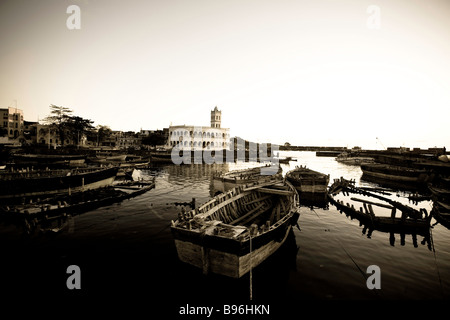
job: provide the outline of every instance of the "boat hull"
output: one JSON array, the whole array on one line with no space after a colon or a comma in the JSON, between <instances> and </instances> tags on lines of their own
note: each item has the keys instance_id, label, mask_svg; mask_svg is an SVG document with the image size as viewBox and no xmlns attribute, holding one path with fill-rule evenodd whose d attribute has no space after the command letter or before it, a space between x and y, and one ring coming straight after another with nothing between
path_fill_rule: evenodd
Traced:
<instances>
[{"instance_id":1,"label":"boat hull","mask_svg":"<svg viewBox=\"0 0 450 320\"><path fill-rule=\"evenodd\" d=\"M298 194L293 186L285 181L271 181L255 185L251 184L244 187L238 187L215 197L205 204L185 214L181 214L176 222L172 222L171 230L177 250L178 256L181 261L202 269L204 274L213 273L235 278L240 278L262 262L282 246L292 228L297 222L299 216L298 207Z\"/></svg>"},{"instance_id":2,"label":"boat hull","mask_svg":"<svg viewBox=\"0 0 450 320\"><path fill-rule=\"evenodd\" d=\"M286 173L286 177L291 184L295 187L299 194L303 204L309 205L310 204L324 206L328 199L327 194L328 192L329 176L319 172L303 167L297 167L297 168Z\"/></svg>"},{"instance_id":3,"label":"boat hull","mask_svg":"<svg viewBox=\"0 0 450 320\"><path fill-rule=\"evenodd\" d=\"M278 179L282 180L282 170L279 166L277 169L269 166L265 166L263 167L258 167L232 171L222 174L217 174L213 175L212 181L213 195L220 193L226 192L236 187L245 185L251 183L264 182Z\"/></svg>"},{"instance_id":4,"label":"boat hull","mask_svg":"<svg viewBox=\"0 0 450 320\"><path fill-rule=\"evenodd\" d=\"M67 193L83 191L104 187L112 184L114 181L118 171L118 166L104 169L86 171L78 174L67 174L71 171L64 175L37 177L21 177L12 179L0 180L0 199L17 198Z\"/></svg>"},{"instance_id":5,"label":"boat hull","mask_svg":"<svg viewBox=\"0 0 450 320\"><path fill-rule=\"evenodd\" d=\"M285 242L292 227L289 224L285 230L283 238L279 241L271 240L259 246L258 248L247 253L237 252L229 252L225 251L221 248L210 247L188 241L175 239L175 243L180 261L202 269L207 268L207 272L210 272L233 278L240 278L254 268L261 264L265 260L280 248Z\"/></svg>"},{"instance_id":6,"label":"boat hull","mask_svg":"<svg viewBox=\"0 0 450 320\"><path fill-rule=\"evenodd\" d=\"M364 176L371 177L378 179L409 183L424 183L428 181L429 176L425 170L414 169L408 168L373 164L375 165L362 165L361 168Z\"/></svg>"}]
</instances>

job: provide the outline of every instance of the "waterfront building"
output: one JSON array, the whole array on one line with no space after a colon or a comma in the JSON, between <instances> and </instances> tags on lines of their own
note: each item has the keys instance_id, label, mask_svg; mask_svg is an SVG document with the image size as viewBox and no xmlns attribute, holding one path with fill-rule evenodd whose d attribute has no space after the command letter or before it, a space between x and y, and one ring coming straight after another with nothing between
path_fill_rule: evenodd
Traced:
<instances>
[{"instance_id":1,"label":"waterfront building","mask_svg":"<svg viewBox=\"0 0 450 320\"><path fill-rule=\"evenodd\" d=\"M6 108L0 108L0 136L6 137L10 140L19 140L23 133L24 125L24 121L23 110L11 107Z\"/></svg>"},{"instance_id":2,"label":"waterfront building","mask_svg":"<svg viewBox=\"0 0 450 320\"><path fill-rule=\"evenodd\" d=\"M23 133L24 143L29 145L32 144L36 144L37 142L37 125L39 124L38 122L28 121L24 121L24 126Z\"/></svg>"},{"instance_id":3,"label":"waterfront building","mask_svg":"<svg viewBox=\"0 0 450 320\"><path fill-rule=\"evenodd\" d=\"M211 112L211 119L210 126L179 125L173 126L169 126L168 140L167 147L171 148L176 147L186 150L219 150L228 149L230 145L230 137L229 128L221 128L221 111L216 107Z\"/></svg>"},{"instance_id":4,"label":"waterfront building","mask_svg":"<svg viewBox=\"0 0 450 320\"><path fill-rule=\"evenodd\" d=\"M55 128L50 125L37 123L31 126L36 127L36 129L32 129L36 132L36 142L42 145L46 145L50 148L55 148L59 147L63 145L86 145L86 136L82 135L75 137L72 136L70 130L65 130L65 136L64 143L62 143L61 138L58 132Z\"/></svg>"},{"instance_id":5,"label":"waterfront building","mask_svg":"<svg viewBox=\"0 0 450 320\"><path fill-rule=\"evenodd\" d=\"M114 145L120 149L127 149L129 148L140 149L140 139L136 133L131 131L125 132L120 131L115 135L116 137L116 145Z\"/></svg>"}]
</instances>

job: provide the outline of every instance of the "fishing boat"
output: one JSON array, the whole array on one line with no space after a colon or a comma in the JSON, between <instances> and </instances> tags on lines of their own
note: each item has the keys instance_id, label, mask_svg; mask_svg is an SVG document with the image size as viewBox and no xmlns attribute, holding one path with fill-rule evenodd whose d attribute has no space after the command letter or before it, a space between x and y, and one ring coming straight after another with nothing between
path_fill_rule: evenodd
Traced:
<instances>
[{"instance_id":1,"label":"fishing boat","mask_svg":"<svg viewBox=\"0 0 450 320\"><path fill-rule=\"evenodd\" d=\"M159 163L164 164L173 163L172 157L172 153L168 151L157 151L155 152L151 152L150 157L150 162L153 163Z\"/></svg>"},{"instance_id":2,"label":"fishing boat","mask_svg":"<svg viewBox=\"0 0 450 320\"><path fill-rule=\"evenodd\" d=\"M305 166L296 166L296 168L286 173L286 178L297 190L299 194L302 199L302 203L310 203L312 204L317 203L319 204L327 200L328 185L330 176L314 170L310 169Z\"/></svg>"},{"instance_id":3,"label":"fishing boat","mask_svg":"<svg viewBox=\"0 0 450 320\"><path fill-rule=\"evenodd\" d=\"M434 201L433 203L433 207L431 213L434 218L441 224L447 228L450 229L450 204L438 201Z\"/></svg>"},{"instance_id":4,"label":"fishing boat","mask_svg":"<svg viewBox=\"0 0 450 320\"><path fill-rule=\"evenodd\" d=\"M370 157L366 157L362 156L352 155L346 152L344 152L340 154L334 159L338 162L348 165L357 165L359 166L363 164L374 163L374 158Z\"/></svg>"},{"instance_id":5,"label":"fishing boat","mask_svg":"<svg viewBox=\"0 0 450 320\"><path fill-rule=\"evenodd\" d=\"M49 198L45 198L27 203L11 205L4 205L0 206L0 217L5 218L25 218L33 220L35 224L39 221L49 221L68 214L73 215L89 211L104 206L120 202L124 200L132 198L147 192L155 187L155 178L144 181L128 181L117 183L103 188L70 194L63 194L54 196Z\"/></svg>"},{"instance_id":6,"label":"fishing boat","mask_svg":"<svg viewBox=\"0 0 450 320\"><path fill-rule=\"evenodd\" d=\"M54 154L16 154L12 156L14 167L39 166L50 166L63 165L75 167L76 166L80 166L84 164L86 159L86 155L76 155Z\"/></svg>"},{"instance_id":7,"label":"fishing boat","mask_svg":"<svg viewBox=\"0 0 450 320\"><path fill-rule=\"evenodd\" d=\"M385 164L376 163L372 164L365 164L361 165L361 169L363 173L362 179L367 178L368 181L371 178L402 183L424 184L432 180L433 176L425 169L420 169L400 166L396 166Z\"/></svg>"},{"instance_id":8,"label":"fishing boat","mask_svg":"<svg viewBox=\"0 0 450 320\"><path fill-rule=\"evenodd\" d=\"M234 188L213 198L198 208L186 212L182 211L176 221L172 221L171 230L174 238L178 256L181 261L202 269L204 274L214 273L234 278L240 278L256 267L281 247L299 216L299 196L294 187L286 180L251 184Z\"/></svg>"},{"instance_id":9,"label":"fishing boat","mask_svg":"<svg viewBox=\"0 0 450 320\"><path fill-rule=\"evenodd\" d=\"M259 181L265 181L282 180L282 168L279 166L264 165L266 166L263 166L234 170L227 172L217 172L213 173L212 182L215 196L218 193L225 192L235 187L242 185Z\"/></svg>"},{"instance_id":10,"label":"fishing boat","mask_svg":"<svg viewBox=\"0 0 450 320\"><path fill-rule=\"evenodd\" d=\"M434 199L443 201L450 202L450 189L438 187L436 186L428 185L428 188L432 194Z\"/></svg>"},{"instance_id":11,"label":"fishing boat","mask_svg":"<svg viewBox=\"0 0 450 320\"><path fill-rule=\"evenodd\" d=\"M25 197L41 196L45 196L57 194L69 194L75 192L89 190L107 186L112 184L117 174L119 167L108 167L104 168L91 168L75 169L53 170L25 170L12 172L0 173L0 199L9 200L14 200L21 199Z\"/></svg>"},{"instance_id":12,"label":"fishing boat","mask_svg":"<svg viewBox=\"0 0 450 320\"><path fill-rule=\"evenodd\" d=\"M293 160L293 158L289 156L285 158L282 158L278 159L279 163L285 164L289 164L291 160L292 162Z\"/></svg>"},{"instance_id":13,"label":"fishing boat","mask_svg":"<svg viewBox=\"0 0 450 320\"><path fill-rule=\"evenodd\" d=\"M355 187L354 182L343 179L336 179L330 187L329 192L329 197L332 204L334 204L339 211L344 212L354 218L356 218L369 228L382 231L423 234L428 234L430 226L431 215L428 214L425 208L417 209L390 198L367 190L362 188Z\"/></svg>"},{"instance_id":14,"label":"fishing boat","mask_svg":"<svg viewBox=\"0 0 450 320\"><path fill-rule=\"evenodd\" d=\"M93 163L104 163L121 162L125 162L127 158L127 154L123 154L103 153L98 153L93 157L89 157L88 160Z\"/></svg>"}]
</instances>

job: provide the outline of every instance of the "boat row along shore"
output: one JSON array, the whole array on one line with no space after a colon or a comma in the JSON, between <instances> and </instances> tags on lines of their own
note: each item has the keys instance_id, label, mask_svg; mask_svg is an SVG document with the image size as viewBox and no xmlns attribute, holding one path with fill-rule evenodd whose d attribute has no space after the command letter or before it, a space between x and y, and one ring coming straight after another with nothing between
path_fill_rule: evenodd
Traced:
<instances>
[{"instance_id":1,"label":"boat row along shore","mask_svg":"<svg viewBox=\"0 0 450 320\"><path fill-rule=\"evenodd\" d=\"M432 217L449 227L450 203L450 164L438 160L422 159L415 161L384 156L379 158L345 153L335 159L343 165L360 166L362 173L361 181L376 181L379 187L368 188L357 185L356 181L343 178L330 180L329 174L313 170L288 157L286 161L233 171L215 173L211 175L211 185L213 189L210 200L197 206L194 198L188 210L183 206L176 219L168 221L179 260L196 267L206 274L211 273L233 278L240 278L249 273L279 249L293 232L293 228L298 225L301 206L328 209L329 202L352 219L357 219L369 236L375 230L392 234L412 235L416 244L418 234L429 240ZM149 180L133 179L132 172L137 169L150 168L151 159L134 158L127 160L117 155L109 155L90 160L94 165L77 167L84 159L66 156L59 159L49 156L40 157L22 156L15 159L30 165L33 160L37 168L23 166L0 171L0 216L5 221L20 220L29 235L39 230L45 232L59 232L67 226L72 216L138 196L155 188L155 176L150 176ZM433 201L433 210L419 209L392 197L399 184L411 191L410 198L417 202L424 200ZM48 168L49 160L56 163L53 168ZM162 163L162 158L155 158L155 163ZM44 169L38 162L45 163Z\"/></svg>"}]
</instances>

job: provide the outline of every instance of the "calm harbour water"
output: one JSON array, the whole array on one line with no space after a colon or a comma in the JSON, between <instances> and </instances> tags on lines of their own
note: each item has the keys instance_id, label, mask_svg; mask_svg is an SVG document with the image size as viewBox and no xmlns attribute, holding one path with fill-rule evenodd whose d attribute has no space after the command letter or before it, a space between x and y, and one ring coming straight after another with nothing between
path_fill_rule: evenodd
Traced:
<instances>
[{"instance_id":1,"label":"calm harbour water","mask_svg":"<svg viewBox=\"0 0 450 320\"><path fill-rule=\"evenodd\" d=\"M151 310L177 314L181 306L188 304L194 305L245 304L256 303L273 304L272 311L286 298L294 306L308 300L333 301L408 301L413 300L444 301L450 299L450 230L432 220L432 245L422 244L423 237L418 236L418 246L414 246L411 236L406 236L403 244L398 233L393 245L387 233L374 231L369 238L357 220L349 219L332 205L325 209L302 207L299 223L301 231L296 227L285 245L252 273L252 289L253 301L249 300L249 276L237 280L212 275L204 276L200 270L182 263L178 260L169 225L171 220L175 220L182 207L176 203L190 202L194 197L199 205L211 198L211 174L217 170L230 170L256 164L243 164L216 165L162 165L154 169L135 172L141 176L156 175L156 188L131 200L72 217L67 228L58 234L26 236L18 226L0 224L1 272L0 276L2 296L28 301L37 299L50 300L57 298L78 302L107 300L109 305L127 302L148 306ZM331 179L342 177L356 180L357 185L378 186L360 180L362 173L359 167L340 164L330 157L316 157L314 152L280 152L281 156L289 155L296 159L288 165L282 164L283 173L300 164L330 175ZM78 265L81 271L81 290L69 290L66 285L67 271L69 265ZM367 269L371 265L379 266L381 273L381 290L369 290L366 285ZM422 202L421 206L431 211L431 202ZM399 200L406 194L398 192Z\"/></svg>"}]
</instances>

